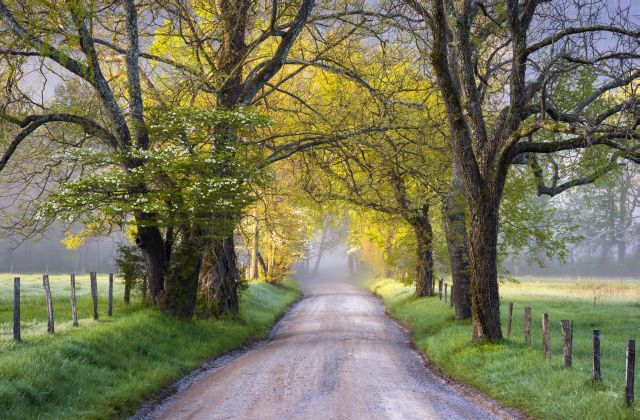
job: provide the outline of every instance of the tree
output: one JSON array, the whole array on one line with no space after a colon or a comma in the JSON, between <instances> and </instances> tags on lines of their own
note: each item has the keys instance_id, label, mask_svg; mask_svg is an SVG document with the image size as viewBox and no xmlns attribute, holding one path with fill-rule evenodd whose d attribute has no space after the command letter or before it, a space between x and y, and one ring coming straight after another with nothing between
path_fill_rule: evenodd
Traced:
<instances>
[{"instance_id":1,"label":"tree","mask_svg":"<svg viewBox=\"0 0 640 420\"><path fill-rule=\"evenodd\" d=\"M43 63L54 63L54 72L62 72L64 77L76 78L92 87L104 116L104 121L99 114L90 116L78 113L54 112L16 116L3 111L3 119L12 123L17 129L16 134L8 145L0 164L0 170L4 168L20 144L40 128L55 123L76 126L86 135L99 140L102 145L116 151L134 150L145 151L149 145L148 133L144 130L144 110L140 80L138 10L133 1L126 1L121 9L114 13L108 8L103 9L94 4L86 5L82 2L70 1L63 6L39 4L13 4L11 10L3 0L0 4L0 18L3 23L3 55L7 57L40 57ZM105 63L99 52L95 38L93 22L98 15L106 22L118 20L124 28L123 39L127 46L128 53L125 59L126 77L123 82L128 95L125 109L114 83L109 83L104 71ZM156 217L154 213L141 212L134 215L137 228L136 242L142 251L150 278L151 301L155 304L160 304L160 296L164 288L165 257L161 233L156 224ZM140 159L123 159L121 163L123 170L130 171L142 166ZM57 21L64 22L63 27L72 29L54 40L50 34L59 33ZM132 193L144 192L148 188L143 183L132 187Z\"/></svg>"},{"instance_id":2,"label":"tree","mask_svg":"<svg viewBox=\"0 0 640 420\"><path fill-rule=\"evenodd\" d=\"M306 202L301 197L301 192L296 185L297 180L292 166L287 162L280 162L266 169L267 174L259 185L260 191L255 194L259 197L242 221L240 228L244 242L249 249L250 277L254 279L258 279L258 271L262 270L263 278L270 282L280 282L285 276L290 274L295 262L306 255L315 225L312 219Z\"/></svg>"},{"instance_id":3,"label":"tree","mask_svg":"<svg viewBox=\"0 0 640 420\"><path fill-rule=\"evenodd\" d=\"M639 161L635 148L638 140L638 97L632 84L640 75L637 67L639 31L623 11L612 14L606 1L587 2L582 0L550 2L539 0L507 0L488 3L404 0L405 4L425 21L426 29L420 47L428 50L428 59L438 84L449 122L450 139L455 161L460 166L470 219L469 235L473 333L475 339L500 340L502 336L500 324L497 261L499 207L509 167L515 158L524 154L550 153L605 145L620 152L617 156ZM555 102L559 78L582 67L594 68L599 76L598 86L593 92L580 95L566 108ZM621 99L595 116L590 113L590 106L600 98L616 90L624 92ZM532 140L538 131L553 134L549 140ZM564 17L549 20L549 14ZM557 14L552 10L565 10Z\"/></svg>"},{"instance_id":4,"label":"tree","mask_svg":"<svg viewBox=\"0 0 640 420\"><path fill-rule=\"evenodd\" d=\"M406 159L410 153L402 153L392 139L380 140L375 137L371 139L360 137L351 142L344 142L315 151L308 152L308 159L320 170L307 172L304 189L317 200L339 200L355 206L399 217L412 228L416 239L415 244L416 296L421 297L433 294L432 286L433 272L433 232L427 188L415 181L410 170L406 168Z\"/></svg>"},{"instance_id":5,"label":"tree","mask_svg":"<svg viewBox=\"0 0 640 420\"><path fill-rule=\"evenodd\" d=\"M306 23L314 6L314 0L304 0L280 5L278 1L270 4L270 11L260 2L252 0L224 0L216 3L216 7L168 0L157 2L168 16L162 31L171 34L177 34L178 47L169 42L168 48L174 49L174 57L180 56L178 50L190 49L191 56L197 65L184 65L174 59L172 64L192 81L191 91L193 96L213 96L213 105L219 109L232 110L240 106L252 104L256 96L283 67L292 47ZM200 295L206 299L215 300L219 312L237 312L239 307L237 288L239 278L234 236L231 231L219 238L213 235L211 241L204 245L204 258L200 276ZM221 127L215 148L235 147L240 140L235 132ZM237 226L239 219L225 221L230 225ZM260 61L255 63L256 51ZM265 19L255 19L255 14ZM166 41L160 40L157 47ZM273 46L273 50L268 50L267 46ZM268 59L261 54L266 52Z\"/></svg>"},{"instance_id":6,"label":"tree","mask_svg":"<svg viewBox=\"0 0 640 420\"><path fill-rule=\"evenodd\" d=\"M373 80L385 80L378 90L361 79L357 81L343 75L335 65L328 69L323 65L309 72L315 76L304 87L316 92L312 97L305 97L305 107L319 111L296 117L291 126L308 131L311 127L328 132L345 132L344 127L360 127L370 125L370 129L344 137L339 141L323 144L307 151L304 156L300 156L304 189L316 200L323 201L334 200L399 217L410 225L415 237L416 297L432 295L433 259L433 235L431 207L437 198L438 180L435 174L447 170L448 159L437 151L445 143L436 129L416 125L414 120L435 120L438 109L394 109L380 97L395 97L398 101L409 100L416 95L414 80L419 79L416 69L405 65L402 47L387 47L372 52L369 45L353 43L345 48L350 51L349 60L356 70L349 69L349 73L366 72ZM339 109L323 107L325 103L340 104ZM294 91L298 98L305 93ZM376 89L375 96L370 93L371 89Z\"/></svg>"},{"instance_id":7,"label":"tree","mask_svg":"<svg viewBox=\"0 0 640 420\"><path fill-rule=\"evenodd\" d=\"M261 117L235 111L213 111L197 109L160 109L150 111L151 124L146 124L150 140L149 148L142 153L136 151L110 152L88 151L81 149L66 154L64 161L77 162L84 167L93 168L95 172L69 182L52 195L42 210L45 217L50 214L90 226L108 221L126 226L130 214L151 213L156 215L155 226L163 232L166 268L162 306L175 315L190 317L194 312L203 244L215 238L211 232L219 232L220 237L235 228L225 221L238 218L253 199L249 184L258 174L254 164L241 162L239 156L252 155L250 151L233 150L233 158L229 150L214 148L216 134L221 125L242 134L244 126L260 125ZM137 159L145 162L134 170L122 171L122 160ZM146 191L135 191L135 185L146 184ZM211 305L212 299L203 305Z\"/></svg>"},{"instance_id":8,"label":"tree","mask_svg":"<svg viewBox=\"0 0 640 420\"><path fill-rule=\"evenodd\" d=\"M449 187L443 200L442 211L444 221L445 233L452 277L452 299L454 304L455 318L459 320L471 319L471 307L468 248L467 221L463 193L463 184L460 166L453 163L449 183Z\"/></svg>"},{"instance_id":9,"label":"tree","mask_svg":"<svg viewBox=\"0 0 640 420\"><path fill-rule=\"evenodd\" d=\"M136 226L136 242L142 251L149 277L151 302L177 315L190 317L193 312L204 246L230 236L248 197L244 190L262 156L252 155L243 144L229 144L230 135L246 135L244 128L253 121L251 115L241 110L208 112L200 107L166 106L174 100L165 90L158 88L147 73L149 67L139 65L142 56L165 67L153 69L162 75L179 64L170 58L140 52L139 38L150 34L140 31L138 19L142 16L145 32L152 25L144 19L146 7L127 0L123 5L70 2L61 7L42 4L12 5L12 10L0 2L0 16L4 21L3 31L8 35L2 55L6 60L37 57L43 73L52 62L54 70L67 85L77 84L90 87L89 96L94 97L97 108L77 108L72 101L25 102L39 105L46 113L31 113L30 107L7 106L1 118L15 127L13 139L9 142L0 166L2 170L25 139L31 138L47 125L77 126L75 144L66 144L67 131L48 132L49 136L72 151L59 161L67 170L67 180L74 179L51 198L39 215L41 220L65 217L70 220L85 220L102 216L103 227L126 224L131 216ZM58 20L71 30L61 39L51 39L50 34L55 33ZM157 113L149 115L150 103L155 102ZM226 289L220 287L212 298L217 298ZM34 13L47 19L34 18ZM10 86L18 91L17 83Z\"/></svg>"},{"instance_id":10,"label":"tree","mask_svg":"<svg viewBox=\"0 0 640 420\"><path fill-rule=\"evenodd\" d=\"M364 204L376 204L381 209L397 213L405 200L398 199L407 187L410 191L409 207L402 211L420 233L421 244L427 243L428 229L420 227L417 202L438 201L454 194L448 188L459 188L459 182L451 183L451 187L446 187L446 180L440 182L448 170L427 157L429 149L438 150L431 155L445 155L435 159L448 160L444 139L439 128L442 124L442 108L435 103L435 90L421 72L415 52L394 32L393 42L387 42L388 27L373 23L369 26L366 21L362 25L354 25L355 37L327 43L333 46L338 42L338 46L320 57L303 61L309 67L304 74L309 81L300 87L295 83L283 84L294 100L281 100L273 107L278 119L292 127L290 136L313 137L309 135L318 133L320 143L308 154L320 156L318 162L345 161L341 165L359 173L358 166L384 165L386 170L361 168L363 173L376 174L370 182L368 178L349 180L349 169L334 169L327 173L329 177L337 175L348 182L339 181L347 191L351 191L349 199ZM470 317L470 301L466 292L468 288L465 217L463 202L457 200L446 200L447 223L456 227L446 230L452 247L451 260L454 284L460 284L461 292L456 300L456 313L459 320ZM354 11L362 16L378 16L384 24L387 18L382 11ZM429 247L421 245L421 259L429 259ZM369 160L360 158L360 153L366 149L367 156L378 156ZM433 264L423 264L425 279ZM366 194L367 190L386 190L383 194ZM420 186L430 185L420 196ZM403 178L400 182L388 183L391 179ZM423 154L421 159L414 158Z\"/></svg>"},{"instance_id":11,"label":"tree","mask_svg":"<svg viewBox=\"0 0 640 420\"><path fill-rule=\"evenodd\" d=\"M124 282L124 303L128 305L130 303L131 291L134 289L140 289L143 299L146 299L147 293L147 275L144 269L144 262L142 257L139 253L139 248L127 245L119 245L117 251L116 262L120 275Z\"/></svg>"},{"instance_id":12,"label":"tree","mask_svg":"<svg viewBox=\"0 0 640 420\"><path fill-rule=\"evenodd\" d=\"M560 213L575 220L578 225L576 232L583 240L572 248L570 258L570 269L584 275L602 275L614 273L618 275L635 275L637 271L637 259L629 258L630 253L637 244L637 209L640 203L640 190L638 186L638 166L623 165L599 179L591 186L571 191L563 202L558 205Z\"/></svg>"}]
</instances>

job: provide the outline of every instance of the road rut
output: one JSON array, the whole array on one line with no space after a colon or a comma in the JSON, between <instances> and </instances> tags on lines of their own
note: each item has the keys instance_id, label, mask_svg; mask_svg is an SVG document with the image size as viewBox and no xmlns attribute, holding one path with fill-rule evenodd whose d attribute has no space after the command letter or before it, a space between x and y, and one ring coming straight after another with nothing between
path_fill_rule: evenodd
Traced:
<instances>
[{"instance_id":1,"label":"road rut","mask_svg":"<svg viewBox=\"0 0 640 420\"><path fill-rule=\"evenodd\" d=\"M267 342L199 378L187 388L160 406L147 417L161 419L440 419L480 419L509 417L507 413L477 401L431 372L412 348L405 332L387 316L380 302L363 288L341 281L314 281L303 283L304 298L280 321Z\"/></svg>"}]
</instances>

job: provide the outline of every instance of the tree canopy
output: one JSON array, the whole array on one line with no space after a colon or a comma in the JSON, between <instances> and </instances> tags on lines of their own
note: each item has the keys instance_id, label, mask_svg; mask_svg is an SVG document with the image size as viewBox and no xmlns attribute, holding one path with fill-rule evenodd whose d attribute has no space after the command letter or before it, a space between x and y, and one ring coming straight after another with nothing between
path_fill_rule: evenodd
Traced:
<instances>
[{"instance_id":1,"label":"tree canopy","mask_svg":"<svg viewBox=\"0 0 640 420\"><path fill-rule=\"evenodd\" d=\"M607 238L601 253L626 255L638 202L636 164L640 162L639 104L640 22L632 6L605 0L495 0L484 2L435 0L333 1L302 0L261 2L250 0L189 1L0 1L0 128L3 231L28 237L41 235L52 222L82 228L85 236L102 235L121 228L132 232L145 266L151 303L177 316L237 313L242 280L262 275L275 282L314 256L313 237L331 224L352 226L346 240L383 275L396 275L415 283L417 297L433 294L434 272L451 272L456 319L472 319L474 339L498 340L502 337L499 313L499 279L503 263L521 254L538 261L570 256L567 245L598 234ZM609 207L575 202L587 187L608 198ZM585 204L601 223L589 231L573 215ZM614 193L601 186L623 183Z\"/></svg>"}]
</instances>

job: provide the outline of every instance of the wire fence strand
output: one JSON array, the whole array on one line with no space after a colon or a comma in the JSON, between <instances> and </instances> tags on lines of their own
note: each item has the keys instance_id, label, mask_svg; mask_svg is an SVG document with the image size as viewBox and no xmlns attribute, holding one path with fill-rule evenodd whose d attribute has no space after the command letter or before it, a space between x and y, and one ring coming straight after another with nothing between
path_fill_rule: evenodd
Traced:
<instances>
[{"instance_id":1,"label":"wire fence strand","mask_svg":"<svg viewBox=\"0 0 640 420\"><path fill-rule=\"evenodd\" d=\"M600 363L600 380L608 386L619 389L620 393L624 396L624 388L626 380L628 355L626 349L627 341L619 337L602 334L602 330L599 330L600 354L594 353L593 342L594 338L593 329L584 328L569 320L570 324L569 330L570 336L571 355L573 368L580 371L593 373L593 366L587 366L597 359ZM564 338L562 324L556 319L554 321L550 313L548 327L550 337L551 357L563 357ZM536 328L532 313L530 330L531 338L531 348L540 349L540 355L544 358L543 353L544 349L542 324ZM524 325L515 316L512 322L511 339L525 342ZM636 386L633 394L635 399L640 399L640 387ZM513 313L516 314L515 306ZM524 305L525 308L531 305Z\"/></svg>"}]
</instances>

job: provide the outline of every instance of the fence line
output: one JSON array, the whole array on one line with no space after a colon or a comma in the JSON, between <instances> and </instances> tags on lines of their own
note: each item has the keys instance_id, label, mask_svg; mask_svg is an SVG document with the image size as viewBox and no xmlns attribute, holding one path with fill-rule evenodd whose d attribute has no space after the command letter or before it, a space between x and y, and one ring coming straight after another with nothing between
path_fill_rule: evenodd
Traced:
<instances>
[{"instance_id":1,"label":"fence line","mask_svg":"<svg viewBox=\"0 0 640 420\"><path fill-rule=\"evenodd\" d=\"M13 283L13 312L12 319L13 339L17 342L22 341L22 322L21 318L22 312L22 295L21 290L24 285L21 281L20 277L15 277ZM55 331L54 302L49 275L46 274L42 276L41 291L44 291L45 302L47 311L47 333L54 335ZM70 274L69 293L71 304L71 320L74 327L78 326L76 285L76 278L75 274ZM92 302L92 314L94 319L98 320L98 288L97 273L91 272L89 275L89 285ZM109 273L107 289L108 293L107 300L108 316L112 316L114 308L113 291L114 273ZM30 285L27 290L38 290L39 287ZM34 325L38 325L41 321L37 321Z\"/></svg>"},{"instance_id":2,"label":"fence line","mask_svg":"<svg viewBox=\"0 0 640 420\"><path fill-rule=\"evenodd\" d=\"M548 313L543 313L541 322L542 336L541 345L544 358L550 359L552 351L551 336L554 331L558 332L555 325L559 325L562 336L562 349L563 365L567 368L572 368L574 356L583 355L590 355L592 363L591 371L593 376L593 380L599 382L603 380L602 369L603 360L606 361L606 372L614 372L624 378L624 390L625 402L629 407L633 406L635 397L638 392L635 388L634 378L635 374L635 340L629 339L626 344L626 349L622 350L617 347L613 347L613 342L606 336L602 335L600 330L594 329L588 330L575 327L572 320L562 320L557 324L550 321ZM530 306L524 306L524 342L526 346L531 346L531 325L532 311ZM507 338L511 335L513 304L510 302L507 321ZM592 341L590 347L584 346L584 342ZM589 371L589 369L581 366L579 370ZM612 363L619 360L619 363Z\"/></svg>"}]
</instances>

